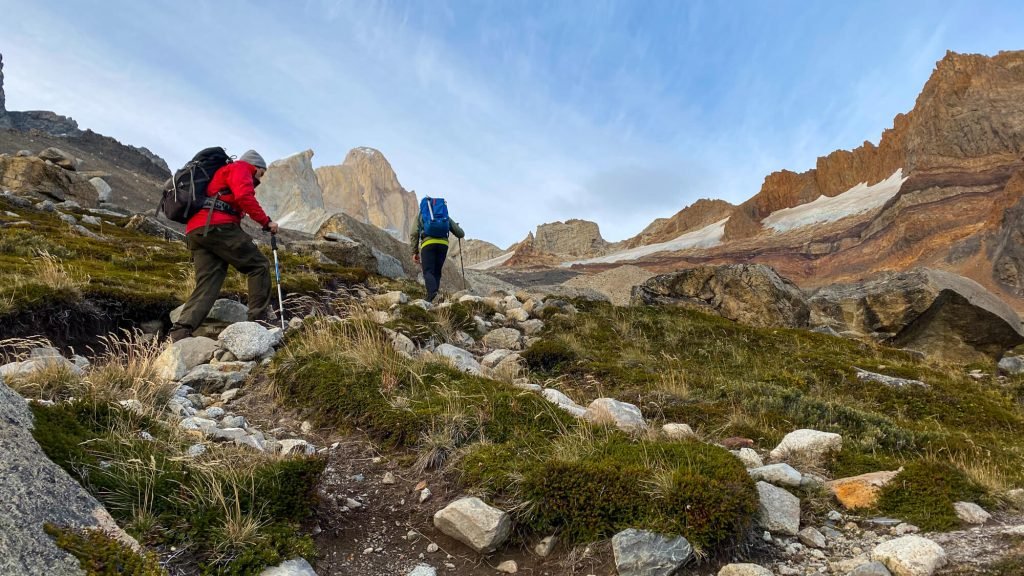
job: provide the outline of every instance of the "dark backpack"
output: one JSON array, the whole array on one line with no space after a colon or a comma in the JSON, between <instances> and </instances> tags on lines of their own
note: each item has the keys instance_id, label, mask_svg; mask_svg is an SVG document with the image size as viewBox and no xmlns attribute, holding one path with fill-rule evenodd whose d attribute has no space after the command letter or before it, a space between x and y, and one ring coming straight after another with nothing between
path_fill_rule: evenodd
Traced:
<instances>
[{"instance_id":1,"label":"dark backpack","mask_svg":"<svg viewBox=\"0 0 1024 576\"><path fill-rule=\"evenodd\" d=\"M213 197L208 196L208 186L217 170L227 165L232 161L222 147L211 147L200 151L183 167L176 172L165 188L157 212L163 212L169 220L186 224L190 218L204 208L211 208L234 214L238 214L231 206L219 199L220 193Z\"/></svg>"},{"instance_id":2,"label":"dark backpack","mask_svg":"<svg viewBox=\"0 0 1024 576\"><path fill-rule=\"evenodd\" d=\"M424 236L430 237L447 239L449 234L450 228L448 213L446 203L443 198L436 198L426 197L421 200L420 207L420 215Z\"/></svg>"}]
</instances>

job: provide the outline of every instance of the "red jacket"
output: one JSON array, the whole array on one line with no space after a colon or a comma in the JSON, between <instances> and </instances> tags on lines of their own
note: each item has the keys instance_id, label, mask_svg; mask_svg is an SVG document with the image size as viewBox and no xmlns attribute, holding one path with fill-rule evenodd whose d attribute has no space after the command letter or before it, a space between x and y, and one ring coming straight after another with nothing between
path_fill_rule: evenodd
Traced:
<instances>
[{"instance_id":1,"label":"red jacket","mask_svg":"<svg viewBox=\"0 0 1024 576\"><path fill-rule=\"evenodd\" d=\"M214 210L210 225L238 224L246 214L263 227L267 226L271 221L260 205L255 196L253 177L256 171L255 167L243 161L234 161L219 169L214 175L208 187L208 195L213 196L217 191L228 190L228 194L222 195L220 199L233 207L240 215L233 215L222 211ZM186 234L206 226L209 210L203 209L189 219L186 225Z\"/></svg>"}]
</instances>

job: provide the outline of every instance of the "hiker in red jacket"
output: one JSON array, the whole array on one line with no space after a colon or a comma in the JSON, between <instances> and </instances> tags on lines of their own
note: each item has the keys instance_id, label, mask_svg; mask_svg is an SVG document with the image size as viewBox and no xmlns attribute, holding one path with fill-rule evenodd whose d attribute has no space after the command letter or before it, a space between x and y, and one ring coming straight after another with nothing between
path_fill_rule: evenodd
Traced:
<instances>
[{"instance_id":1,"label":"hiker in red jacket","mask_svg":"<svg viewBox=\"0 0 1024 576\"><path fill-rule=\"evenodd\" d=\"M210 197L220 192L219 198L223 203L214 208L204 208L190 218L186 225L186 244L191 252L194 265L196 286L185 304L181 315L169 334L169 338L174 341L189 337L208 315L218 297L230 264L248 278L248 319L253 322L266 320L271 294L271 280L268 260L257 247L251 237L242 230L240 224L246 214L272 234L277 234L278 226L266 214L255 197L255 188L266 171L267 165L263 158L253 150L248 150L239 159L218 169L207 188Z\"/></svg>"}]
</instances>

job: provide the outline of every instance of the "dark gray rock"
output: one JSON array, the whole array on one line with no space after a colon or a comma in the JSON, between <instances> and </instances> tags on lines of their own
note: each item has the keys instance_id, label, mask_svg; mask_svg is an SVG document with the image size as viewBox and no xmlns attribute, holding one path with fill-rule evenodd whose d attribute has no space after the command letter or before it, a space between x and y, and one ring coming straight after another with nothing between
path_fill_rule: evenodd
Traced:
<instances>
[{"instance_id":1,"label":"dark gray rock","mask_svg":"<svg viewBox=\"0 0 1024 576\"><path fill-rule=\"evenodd\" d=\"M771 267L760 264L734 264L717 266L704 266L654 277L633 289L631 300L633 304L656 304L679 305L713 313L744 324L763 327L807 327L810 317L810 309L803 293L795 284L780 276Z\"/></svg>"},{"instance_id":2,"label":"dark gray rock","mask_svg":"<svg viewBox=\"0 0 1024 576\"><path fill-rule=\"evenodd\" d=\"M127 542L135 543L118 528L104 508L62 469L48 459L31 435L32 417L25 400L4 384L0 382L0 551L0 573L23 576L77 576L82 574L77 559L57 547L53 539L42 530L45 523L80 528L100 528L112 530Z\"/></svg>"},{"instance_id":3,"label":"dark gray rock","mask_svg":"<svg viewBox=\"0 0 1024 576\"><path fill-rule=\"evenodd\" d=\"M669 537L655 533L631 528L618 533L612 539L614 559L619 576L668 576L675 573L692 555L692 547L684 537Z\"/></svg>"}]
</instances>

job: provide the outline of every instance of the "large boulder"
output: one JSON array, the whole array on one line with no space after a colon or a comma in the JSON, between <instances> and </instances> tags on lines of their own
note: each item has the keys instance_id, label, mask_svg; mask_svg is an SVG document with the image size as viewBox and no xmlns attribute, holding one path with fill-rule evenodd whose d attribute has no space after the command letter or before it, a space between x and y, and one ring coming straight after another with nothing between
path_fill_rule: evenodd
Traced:
<instances>
[{"instance_id":1,"label":"large boulder","mask_svg":"<svg viewBox=\"0 0 1024 576\"><path fill-rule=\"evenodd\" d=\"M614 558L618 576L668 576L675 573L690 557L693 551L688 541L680 536L670 537L647 531L630 528L616 534L612 540Z\"/></svg>"},{"instance_id":2,"label":"large boulder","mask_svg":"<svg viewBox=\"0 0 1024 576\"><path fill-rule=\"evenodd\" d=\"M277 566L267 568L260 572L259 576L317 576L312 566L303 558L299 557L285 562Z\"/></svg>"},{"instance_id":3,"label":"large boulder","mask_svg":"<svg viewBox=\"0 0 1024 576\"><path fill-rule=\"evenodd\" d=\"M597 398L587 407L584 417L592 423L598 425L614 425L623 431L638 431L646 428L646 423L639 408L635 405L609 398Z\"/></svg>"},{"instance_id":4,"label":"large boulder","mask_svg":"<svg viewBox=\"0 0 1024 576\"><path fill-rule=\"evenodd\" d=\"M784 489L774 486L763 481L757 481L756 486L759 497L759 508L757 518L758 524L766 530L796 537L799 531L800 519L800 499Z\"/></svg>"},{"instance_id":5,"label":"large boulder","mask_svg":"<svg viewBox=\"0 0 1024 576\"><path fill-rule=\"evenodd\" d=\"M32 435L33 419L26 401L0 381L0 501L0 573L23 576L78 576L83 573L76 558L56 545L55 540L42 529L46 523L80 529L89 528L105 530L129 546L138 547L137 543L121 530L103 507L61 468L49 460Z\"/></svg>"},{"instance_id":6,"label":"large boulder","mask_svg":"<svg viewBox=\"0 0 1024 576\"><path fill-rule=\"evenodd\" d=\"M177 381L184 377L194 368L202 364L209 362L218 347L217 342L211 339L202 336L186 338L170 344L165 349L155 361L154 365L157 375L164 379Z\"/></svg>"},{"instance_id":7,"label":"large boulder","mask_svg":"<svg viewBox=\"0 0 1024 576\"><path fill-rule=\"evenodd\" d=\"M270 330L255 322L246 321L232 324L223 330L218 337L219 342L238 359L244 361L253 360L268 354L280 340Z\"/></svg>"},{"instance_id":8,"label":"large boulder","mask_svg":"<svg viewBox=\"0 0 1024 576\"><path fill-rule=\"evenodd\" d=\"M445 343L437 347L434 351L435 354L450 360L455 367L464 372L475 375L480 375L483 371L480 364L470 352L450 344Z\"/></svg>"},{"instance_id":9,"label":"large boulder","mask_svg":"<svg viewBox=\"0 0 1024 576\"><path fill-rule=\"evenodd\" d=\"M717 266L704 266L653 277L633 289L631 300L632 304L660 304L679 305L711 312L737 322L760 327L804 327L809 324L810 310L803 292L793 283L777 274L771 267L760 264L733 264Z\"/></svg>"},{"instance_id":10,"label":"large boulder","mask_svg":"<svg viewBox=\"0 0 1024 576\"><path fill-rule=\"evenodd\" d=\"M16 157L0 155L0 189L6 189L19 194L33 194L59 201L73 200L82 206L88 208L97 206L99 195L95 187L83 176L36 157Z\"/></svg>"},{"instance_id":11,"label":"large boulder","mask_svg":"<svg viewBox=\"0 0 1024 576\"><path fill-rule=\"evenodd\" d=\"M839 331L850 331L870 335L896 346L911 348L933 356L956 361L998 360L1006 350L1024 342L1021 319L1008 304L974 281L945 271L922 268L906 272L882 274L860 283L834 285L819 289L811 295L812 324L827 325Z\"/></svg>"},{"instance_id":12,"label":"large boulder","mask_svg":"<svg viewBox=\"0 0 1024 576\"><path fill-rule=\"evenodd\" d=\"M735 563L726 565L718 572L717 576L773 576L772 571L759 565L750 563Z\"/></svg>"},{"instance_id":13,"label":"large boulder","mask_svg":"<svg viewBox=\"0 0 1024 576\"><path fill-rule=\"evenodd\" d=\"M376 260L379 274L391 277L402 277L417 278L421 273L420 266L413 261L413 250L410 245L396 238L385 230L359 220L345 213L336 213L323 223L315 236L323 240L338 239L361 243L368 247ZM449 262L442 270L442 289L454 291L463 288L463 280L454 262ZM395 268L400 267L400 272Z\"/></svg>"},{"instance_id":14,"label":"large boulder","mask_svg":"<svg viewBox=\"0 0 1024 576\"><path fill-rule=\"evenodd\" d=\"M895 471L883 471L868 473L856 476L837 479L826 483L827 487L845 508L852 509L873 508L877 503L882 488L890 482L899 474L899 470Z\"/></svg>"},{"instance_id":15,"label":"large boulder","mask_svg":"<svg viewBox=\"0 0 1024 576\"><path fill-rule=\"evenodd\" d=\"M488 505L475 496L457 500L435 513L433 520L435 527L447 535L460 541L479 553L487 553L496 550L508 537L511 531L511 519L507 513Z\"/></svg>"}]
</instances>

